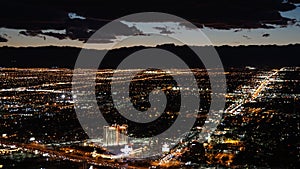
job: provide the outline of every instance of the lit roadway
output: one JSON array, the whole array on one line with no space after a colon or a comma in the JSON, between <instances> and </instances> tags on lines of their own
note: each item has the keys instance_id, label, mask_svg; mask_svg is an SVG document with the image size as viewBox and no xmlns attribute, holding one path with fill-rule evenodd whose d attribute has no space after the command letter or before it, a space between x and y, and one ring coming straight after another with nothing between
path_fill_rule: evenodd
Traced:
<instances>
[{"instance_id":1,"label":"lit roadway","mask_svg":"<svg viewBox=\"0 0 300 169\"><path fill-rule=\"evenodd\" d=\"M279 70L277 70L273 73L264 79L265 80L261 82L261 86L260 84L259 86L252 95L251 100L255 100L259 95L259 94L265 87L266 86L269 84L270 80L271 77L277 75L279 71L283 70L281 69Z\"/></svg>"},{"instance_id":2,"label":"lit roadway","mask_svg":"<svg viewBox=\"0 0 300 169\"><path fill-rule=\"evenodd\" d=\"M59 151L48 149L45 145L33 143L29 144L19 143L13 142L15 143L8 142L4 140L0 140L0 143L6 145L13 145L22 150L27 151L32 151L30 152L38 151L39 154L48 154L49 157L60 159L68 160L76 162L87 162L87 163L92 165L116 168L123 168L123 166L113 160L105 159L94 158L89 156L83 156L75 154L70 153L66 153L63 151ZM126 166L126 168L136 168L133 166Z\"/></svg>"},{"instance_id":3,"label":"lit roadway","mask_svg":"<svg viewBox=\"0 0 300 169\"><path fill-rule=\"evenodd\" d=\"M271 77L277 75L278 73L279 72L283 70L283 68L279 70L276 70L265 78L260 82L260 85L258 85L252 94L247 98L242 101L237 105L235 105L235 104L228 107L224 112L227 113L236 115L240 113L242 111L236 111L239 109L246 103L253 101L258 97L261 92L270 82ZM273 69L272 71L274 71Z\"/></svg>"},{"instance_id":4,"label":"lit roadway","mask_svg":"<svg viewBox=\"0 0 300 169\"><path fill-rule=\"evenodd\" d=\"M49 149L46 147L39 144L33 144L11 143L6 143L9 145L14 145L21 149L26 150L36 150L40 152L41 153L47 153L52 157L63 159L67 159L71 161L84 162L84 161L91 164L95 165L111 167L116 168L121 168L122 166L112 160L108 160L89 157L87 156L83 156L77 155L70 153L66 153L63 151L57 151ZM272 70L272 74L271 72L266 78L264 78L249 97L239 102L238 105L235 104L228 107L224 112L227 113L236 115L240 113L242 111L236 111L241 108L243 104L250 102L258 98L260 94L270 82L271 77L277 75L279 71L281 71L283 68L279 70ZM165 166L169 166L172 159L179 159L177 158L187 150L184 146L180 146L174 149L173 148L172 153L171 153L165 156L161 159L160 160L158 165ZM5 89L5 91L12 91L29 90L31 89L21 88L16 88L14 89ZM188 140L192 140L198 134L190 134ZM47 90L47 91L43 90L43 92L55 92L60 93L64 91ZM33 89L34 92L42 90L40 89ZM134 168L134 166L127 166L127 168ZM5 144L5 141L1 141L2 144ZM123 82L125 81L120 81Z\"/></svg>"},{"instance_id":5,"label":"lit roadway","mask_svg":"<svg viewBox=\"0 0 300 169\"><path fill-rule=\"evenodd\" d=\"M236 111L239 109L246 103L250 102L256 99L263 90L270 82L271 77L277 75L278 73L279 72L283 70L285 68L283 68L279 70L272 70L272 73L262 80L258 86L256 86L256 88L252 94L247 98L241 101L238 105L234 104L228 107L224 112L227 113L236 115L240 113L242 111ZM178 159L179 156L183 154L187 150L183 147L181 146L176 148L169 154L160 159L159 164L157 165L164 166L169 166L171 161L174 159ZM194 138L195 137L190 137L189 141L190 140ZM274 71L276 72L273 72Z\"/></svg>"}]
</instances>

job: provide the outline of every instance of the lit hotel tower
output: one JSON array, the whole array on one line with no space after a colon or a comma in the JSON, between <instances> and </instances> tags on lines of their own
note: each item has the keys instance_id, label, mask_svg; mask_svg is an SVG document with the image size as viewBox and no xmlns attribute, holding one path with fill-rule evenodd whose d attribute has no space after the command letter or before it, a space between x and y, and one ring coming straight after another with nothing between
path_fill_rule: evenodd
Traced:
<instances>
[{"instance_id":1,"label":"lit hotel tower","mask_svg":"<svg viewBox=\"0 0 300 169\"><path fill-rule=\"evenodd\" d=\"M127 129L127 125L121 125L123 126L117 125L113 125L111 126L104 126L103 129L103 140L104 146L109 146L124 145L128 144Z\"/></svg>"}]
</instances>

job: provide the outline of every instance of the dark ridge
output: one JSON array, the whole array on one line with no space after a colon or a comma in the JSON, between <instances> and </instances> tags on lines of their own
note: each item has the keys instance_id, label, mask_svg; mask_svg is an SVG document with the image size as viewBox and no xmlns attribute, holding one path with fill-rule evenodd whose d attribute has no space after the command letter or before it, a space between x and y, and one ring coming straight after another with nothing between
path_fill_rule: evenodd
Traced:
<instances>
[{"instance_id":1,"label":"dark ridge","mask_svg":"<svg viewBox=\"0 0 300 169\"><path fill-rule=\"evenodd\" d=\"M236 46L238 47L227 46L215 47L225 68L234 67L254 66L255 67L270 67L293 66L300 66L300 59L299 55L300 49L300 44L295 45L277 46L276 45L258 46ZM30 68L41 67L46 67L50 68L53 67L68 68L73 69L81 48L69 47L62 47L48 46L46 47L23 47L19 48L11 47L0 47L0 54L1 59L0 66L3 67L26 67ZM129 55L139 50L148 48L149 47L138 46L136 47L132 47L109 50L103 61L100 68L114 68L125 58ZM201 68L203 67L201 63L195 55L187 46L175 46L172 44L167 44L156 47L167 50L174 53L187 63L192 68ZM90 50L96 54L98 50ZM196 47L204 49L208 47ZM104 52L103 50L98 52Z\"/></svg>"}]
</instances>

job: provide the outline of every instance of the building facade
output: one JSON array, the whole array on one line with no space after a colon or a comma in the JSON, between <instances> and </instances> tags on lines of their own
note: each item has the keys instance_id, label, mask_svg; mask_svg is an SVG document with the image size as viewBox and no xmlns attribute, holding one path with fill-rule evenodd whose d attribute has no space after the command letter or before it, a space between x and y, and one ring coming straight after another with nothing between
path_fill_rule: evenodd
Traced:
<instances>
[{"instance_id":1,"label":"building facade","mask_svg":"<svg viewBox=\"0 0 300 169\"><path fill-rule=\"evenodd\" d=\"M104 126L103 129L103 142L104 146L111 146L124 145L128 144L127 127L129 126L125 125L113 125L111 126Z\"/></svg>"}]
</instances>

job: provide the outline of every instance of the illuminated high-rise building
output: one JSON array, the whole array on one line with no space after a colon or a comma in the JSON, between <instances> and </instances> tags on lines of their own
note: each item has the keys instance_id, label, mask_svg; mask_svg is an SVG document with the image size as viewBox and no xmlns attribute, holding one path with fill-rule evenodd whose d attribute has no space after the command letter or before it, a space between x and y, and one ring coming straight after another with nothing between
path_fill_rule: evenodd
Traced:
<instances>
[{"instance_id":1,"label":"illuminated high-rise building","mask_svg":"<svg viewBox=\"0 0 300 169\"><path fill-rule=\"evenodd\" d=\"M128 144L127 129L127 125L114 125L110 126L104 126L103 129L103 142L105 146L110 146L123 145Z\"/></svg>"}]
</instances>

